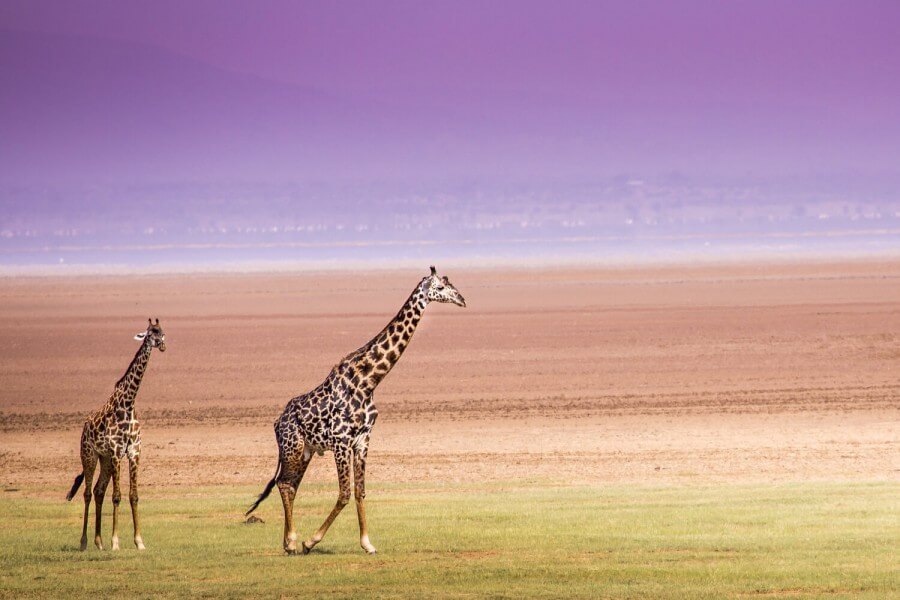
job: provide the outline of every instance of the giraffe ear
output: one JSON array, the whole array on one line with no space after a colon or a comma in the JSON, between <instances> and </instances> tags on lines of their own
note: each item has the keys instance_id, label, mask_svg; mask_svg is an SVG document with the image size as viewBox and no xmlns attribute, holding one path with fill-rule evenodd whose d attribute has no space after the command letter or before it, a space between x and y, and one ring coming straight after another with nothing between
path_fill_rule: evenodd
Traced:
<instances>
[{"instance_id":1,"label":"giraffe ear","mask_svg":"<svg viewBox=\"0 0 900 600\"><path fill-rule=\"evenodd\" d=\"M146 332L141 332L137 334L136 334L134 338L134 339L139 341L143 340L146 336Z\"/></svg>"},{"instance_id":2,"label":"giraffe ear","mask_svg":"<svg viewBox=\"0 0 900 600\"><path fill-rule=\"evenodd\" d=\"M431 275L434 276L436 275L436 268L433 266L430 267Z\"/></svg>"}]
</instances>

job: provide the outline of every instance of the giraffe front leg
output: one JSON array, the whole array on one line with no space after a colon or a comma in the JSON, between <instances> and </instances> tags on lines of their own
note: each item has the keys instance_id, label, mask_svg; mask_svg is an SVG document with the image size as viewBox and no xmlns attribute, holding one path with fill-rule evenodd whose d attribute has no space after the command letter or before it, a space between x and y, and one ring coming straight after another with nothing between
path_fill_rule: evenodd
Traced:
<instances>
[{"instance_id":1,"label":"giraffe front leg","mask_svg":"<svg viewBox=\"0 0 900 600\"><path fill-rule=\"evenodd\" d=\"M118 528L118 511L121 500L120 479L120 463L118 458L111 459L111 474L113 486L113 495L112 499L113 505L112 530L111 550L116 551L120 549L119 545Z\"/></svg>"},{"instance_id":2,"label":"giraffe front leg","mask_svg":"<svg viewBox=\"0 0 900 600\"><path fill-rule=\"evenodd\" d=\"M303 543L303 553L306 554L316 545L322 540L333 522L338 515L349 502L351 494L351 470L352 450L348 447L342 447L334 450L335 460L338 474L339 486L339 495L335 506L321 526L311 538Z\"/></svg>"},{"instance_id":3,"label":"giraffe front leg","mask_svg":"<svg viewBox=\"0 0 900 600\"><path fill-rule=\"evenodd\" d=\"M137 481L139 462L139 455L136 454L133 458L129 457L129 499L132 513L134 529L134 542L138 550L143 550L145 549L140 530L138 511L138 492Z\"/></svg>"},{"instance_id":4,"label":"giraffe front leg","mask_svg":"<svg viewBox=\"0 0 900 600\"><path fill-rule=\"evenodd\" d=\"M368 447L368 435L362 444L357 447L354 453L354 491L359 525L360 539L360 546L369 554L374 554L378 551L371 543L369 539L364 501L365 497L365 475L366 459Z\"/></svg>"},{"instance_id":5,"label":"giraffe front leg","mask_svg":"<svg viewBox=\"0 0 900 600\"><path fill-rule=\"evenodd\" d=\"M100 551L104 549L102 541L101 529L103 501L110 477L111 465L110 467L111 460L107 457L100 457L100 463L101 471L94 489L95 505L95 545Z\"/></svg>"}]
</instances>

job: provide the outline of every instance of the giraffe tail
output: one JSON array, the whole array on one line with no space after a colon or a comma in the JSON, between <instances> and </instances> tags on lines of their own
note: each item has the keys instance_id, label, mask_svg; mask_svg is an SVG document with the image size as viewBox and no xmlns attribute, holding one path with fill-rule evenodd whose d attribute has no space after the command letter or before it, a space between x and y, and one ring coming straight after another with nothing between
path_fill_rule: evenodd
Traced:
<instances>
[{"instance_id":1,"label":"giraffe tail","mask_svg":"<svg viewBox=\"0 0 900 600\"><path fill-rule=\"evenodd\" d=\"M84 474L82 471L75 479L73 485L66 497L66 501L71 501L80 487L84 479Z\"/></svg>"},{"instance_id":2,"label":"giraffe tail","mask_svg":"<svg viewBox=\"0 0 900 600\"><path fill-rule=\"evenodd\" d=\"M279 458L279 463L274 476L268 483L255 502L245 514L245 516L249 516L270 494L276 483L281 471L281 461Z\"/></svg>"}]
</instances>

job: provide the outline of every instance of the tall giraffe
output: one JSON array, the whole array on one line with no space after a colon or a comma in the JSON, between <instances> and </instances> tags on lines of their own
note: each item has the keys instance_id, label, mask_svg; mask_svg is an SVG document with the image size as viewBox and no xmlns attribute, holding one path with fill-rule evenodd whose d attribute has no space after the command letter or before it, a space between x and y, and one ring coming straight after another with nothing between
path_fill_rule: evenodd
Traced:
<instances>
[{"instance_id":1,"label":"tall giraffe","mask_svg":"<svg viewBox=\"0 0 900 600\"><path fill-rule=\"evenodd\" d=\"M253 512L277 484L282 498L285 517L283 547L289 555L297 552L297 537L293 522L293 503L299 485L314 453L334 452L340 491L335 507L315 534L302 544L303 554L307 553L321 541L334 520L350 500L352 466L361 547L371 555L377 551L369 540L364 502L366 458L371 431L378 414L372 400L374 390L399 359L409 342L429 302L434 301L466 306L464 298L446 277L439 277L432 265L430 274L421 280L395 317L371 341L342 359L331 371L323 383L311 391L290 400L274 426L279 452L279 463L275 475L246 514Z\"/></svg>"},{"instance_id":2,"label":"tall giraffe","mask_svg":"<svg viewBox=\"0 0 900 600\"><path fill-rule=\"evenodd\" d=\"M137 479L140 450L140 426L135 417L134 402L153 348L158 348L162 352L166 351L165 336L157 318L155 323L149 319L148 328L134 337L142 343L125 373L117 383L111 397L103 408L89 417L85 423L81 439L81 459L83 470L76 478L66 500L71 501L83 481L85 480L83 528L81 542L81 551L87 549L87 531L92 481L95 468L99 460L101 469L93 493L96 503L95 545L102 551L101 524L102 506L109 479L113 480L113 517L111 550L119 550L118 527L118 509L121 498L119 483L119 471L121 458L127 457L129 464L129 494L134 526L134 542L139 550L145 549L139 527Z\"/></svg>"}]
</instances>

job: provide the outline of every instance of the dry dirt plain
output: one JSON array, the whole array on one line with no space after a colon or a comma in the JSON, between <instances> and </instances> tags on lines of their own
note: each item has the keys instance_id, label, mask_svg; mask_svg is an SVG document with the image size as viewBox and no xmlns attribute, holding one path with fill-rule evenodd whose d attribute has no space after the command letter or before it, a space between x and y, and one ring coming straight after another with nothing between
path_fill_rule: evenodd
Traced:
<instances>
[{"instance_id":1,"label":"dry dirt plain","mask_svg":"<svg viewBox=\"0 0 900 600\"><path fill-rule=\"evenodd\" d=\"M402 482L469 483L532 481L659 484L700 482L895 481L900 477L900 261L601 269L485 270L451 269L447 274L466 297L469 307L431 305L405 356L375 393L380 415L371 444L368 485ZM167 334L168 352L153 356L136 404L144 428L143 486L265 484L277 465L271 423L290 398L318 384L338 358L364 343L388 321L426 271L276 274L17 278L0 279L0 484L5 491L22 487L61 497L79 470L78 441L84 416L104 403L138 346L132 338L150 316L159 317ZM329 456L314 461L306 481L335 481Z\"/></svg>"}]
</instances>

